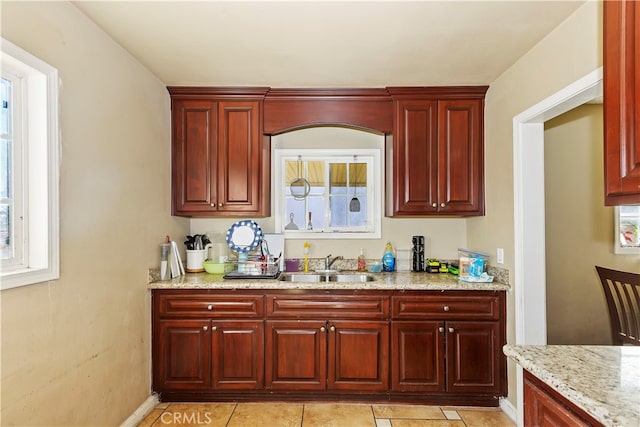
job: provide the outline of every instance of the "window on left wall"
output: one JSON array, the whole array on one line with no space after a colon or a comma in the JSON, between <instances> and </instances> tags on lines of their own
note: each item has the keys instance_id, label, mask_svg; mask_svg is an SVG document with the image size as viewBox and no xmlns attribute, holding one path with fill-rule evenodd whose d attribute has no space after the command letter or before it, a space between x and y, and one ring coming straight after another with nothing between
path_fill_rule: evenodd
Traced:
<instances>
[{"instance_id":1,"label":"window on left wall","mask_svg":"<svg viewBox=\"0 0 640 427\"><path fill-rule=\"evenodd\" d=\"M1 290L58 279L59 275L59 212L58 208L59 166L58 105L58 72L55 68L3 38L1 42L0 119L0 226Z\"/></svg>"}]
</instances>

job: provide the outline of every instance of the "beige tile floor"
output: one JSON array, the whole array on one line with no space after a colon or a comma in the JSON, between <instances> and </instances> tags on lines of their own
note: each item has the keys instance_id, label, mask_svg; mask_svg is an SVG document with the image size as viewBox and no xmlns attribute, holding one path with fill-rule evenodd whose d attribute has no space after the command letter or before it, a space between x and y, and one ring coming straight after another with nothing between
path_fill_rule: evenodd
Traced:
<instances>
[{"instance_id":1,"label":"beige tile floor","mask_svg":"<svg viewBox=\"0 0 640 427\"><path fill-rule=\"evenodd\" d=\"M383 404L329 403L290 403L274 402L252 403L228 403L160 403L137 427L166 427L170 426L191 427L209 426L220 427L512 427L516 425L499 408L455 407L445 407L418 405Z\"/></svg>"}]
</instances>

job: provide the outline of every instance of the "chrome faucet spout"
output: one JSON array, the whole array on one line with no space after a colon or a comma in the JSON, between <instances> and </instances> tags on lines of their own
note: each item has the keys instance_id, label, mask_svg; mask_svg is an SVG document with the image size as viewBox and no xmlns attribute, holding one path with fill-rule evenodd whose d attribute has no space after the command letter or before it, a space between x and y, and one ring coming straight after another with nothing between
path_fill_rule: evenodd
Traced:
<instances>
[{"instance_id":1,"label":"chrome faucet spout","mask_svg":"<svg viewBox=\"0 0 640 427\"><path fill-rule=\"evenodd\" d=\"M331 259L331 254L329 254L325 259L325 270L329 270L335 261L342 259L343 259L343 256L336 256L335 258Z\"/></svg>"}]
</instances>

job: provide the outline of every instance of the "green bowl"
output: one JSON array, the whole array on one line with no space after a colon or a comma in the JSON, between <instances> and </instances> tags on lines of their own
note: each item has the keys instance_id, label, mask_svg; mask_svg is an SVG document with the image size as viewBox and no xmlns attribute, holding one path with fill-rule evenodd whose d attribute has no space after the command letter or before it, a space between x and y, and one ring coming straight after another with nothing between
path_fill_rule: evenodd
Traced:
<instances>
[{"instance_id":1,"label":"green bowl","mask_svg":"<svg viewBox=\"0 0 640 427\"><path fill-rule=\"evenodd\" d=\"M212 261L203 261L203 266L206 272L212 274L222 274L226 273L226 268L227 264L225 263L216 263Z\"/></svg>"}]
</instances>

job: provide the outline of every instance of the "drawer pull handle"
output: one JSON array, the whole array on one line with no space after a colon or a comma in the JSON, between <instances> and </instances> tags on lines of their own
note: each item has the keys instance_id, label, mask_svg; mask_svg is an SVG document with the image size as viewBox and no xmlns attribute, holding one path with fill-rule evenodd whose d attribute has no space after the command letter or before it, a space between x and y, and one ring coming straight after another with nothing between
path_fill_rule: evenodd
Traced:
<instances>
[{"instance_id":1,"label":"drawer pull handle","mask_svg":"<svg viewBox=\"0 0 640 427\"><path fill-rule=\"evenodd\" d=\"M325 332L326 330L326 329L323 325L320 329L320 332Z\"/></svg>"},{"instance_id":2,"label":"drawer pull handle","mask_svg":"<svg viewBox=\"0 0 640 427\"><path fill-rule=\"evenodd\" d=\"M208 326L203 326L203 330L206 331L208 330Z\"/></svg>"},{"instance_id":3,"label":"drawer pull handle","mask_svg":"<svg viewBox=\"0 0 640 427\"><path fill-rule=\"evenodd\" d=\"M211 304L210 303L207 307L208 310L212 310L213 309L213 305Z\"/></svg>"},{"instance_id":4,"label":"drawer pull handle","mask_svg":"<svg viewBox=\"0 0 640 427\"><path fill-rule=\"evenodd\" d=\"M450 311L450 307L449 306L445 306L444 305L443 310L446 312Z\"/></svg>"},{"instance_id":5,"label":"drawer pull handle","mask_svg":"<svg viewBox=\"0 0 640 427\"><path fill-rule=\"evenodd\" d=\"M335 331L336 330L335 326L331 326L330 329L331 331Z\"/></svg>"},{"instance_id":6,"label":"drawer pull handle","mask_svg":"<svg viewBox=\"0 0 640 427\"><path fill-rule=\"evenodd\" d=\"M450 327L451 328L448 328L449 333L454 333L454 328Z\"/></svg>"}]
</instances>

